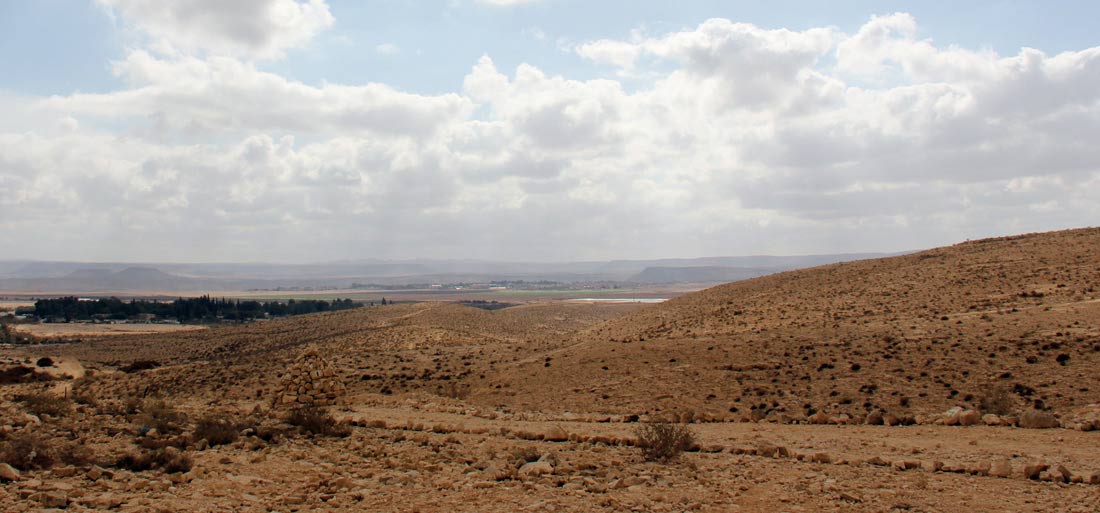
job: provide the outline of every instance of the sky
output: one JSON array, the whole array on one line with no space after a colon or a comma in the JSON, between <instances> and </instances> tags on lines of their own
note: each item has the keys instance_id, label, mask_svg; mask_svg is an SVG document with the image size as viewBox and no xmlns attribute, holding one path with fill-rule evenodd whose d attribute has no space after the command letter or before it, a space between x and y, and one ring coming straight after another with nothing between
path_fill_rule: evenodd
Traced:
<instances>
[{"instance_id":1,"label":"sky","mask_svg":"<svg viewBox=\"0 0 1100 513\"><path fill-rule=\"evenodd\" d=\"M1100 32L1094 30L1100 4L1088 1L812 1L334 0L41 0L0 2L0 259L196 262L235 261L308 262L365 259L455 258L555 261L768 254L814 254L912 250L983 237L1100 225Z\"/></svg>"}]
</instances>

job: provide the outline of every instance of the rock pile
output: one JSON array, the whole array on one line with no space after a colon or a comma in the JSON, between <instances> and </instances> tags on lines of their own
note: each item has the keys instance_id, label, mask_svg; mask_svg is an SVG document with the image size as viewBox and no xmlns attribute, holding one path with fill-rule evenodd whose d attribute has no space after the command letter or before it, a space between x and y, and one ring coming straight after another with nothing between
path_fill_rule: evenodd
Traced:
<instances>
[{"instance_id":1,"label":"rock pile","mask_svg":"<svg viewBox=\"0 0 1100 513\"><path fill-rule=\"evenodd\" d=\"M282 376L274 397L273 407L320 406L329 406L335 404L346 393L346 388L337 375L333 367L313 348L303 353Z\"/></svg>"}]
</instances>

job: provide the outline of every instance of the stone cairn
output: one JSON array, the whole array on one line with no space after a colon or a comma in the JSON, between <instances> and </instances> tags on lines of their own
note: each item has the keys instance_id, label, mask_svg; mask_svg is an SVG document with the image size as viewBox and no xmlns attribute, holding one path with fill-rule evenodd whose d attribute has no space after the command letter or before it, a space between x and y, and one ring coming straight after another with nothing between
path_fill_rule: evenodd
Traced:
<instances>
[{"instance_id":1,"label":"stone cairn","mask_svg":"<svg viewBox=\"0 0 1100 513\"><path fill-rule=\"evenodd\" d=\"M314 349L309 349L302 354L282 376L274 397L274 407L330 406L336 404L346 392L346 388L337 376L332 366Z\"/></svg>"}]
</instances>

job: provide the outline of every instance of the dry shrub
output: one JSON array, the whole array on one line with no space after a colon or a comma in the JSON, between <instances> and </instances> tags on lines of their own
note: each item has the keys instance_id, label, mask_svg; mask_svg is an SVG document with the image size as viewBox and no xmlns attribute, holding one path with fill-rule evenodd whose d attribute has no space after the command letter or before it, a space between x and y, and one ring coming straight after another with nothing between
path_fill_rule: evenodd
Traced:
<instances>
[{"instance_id":1,"label":"dry shrub","mask_svg":"<svg viewBox=\"0 0 1100 513\"><path fill-rule=\"evenodd\" d=\"M1015 405L1010 392L1008 388L1000 385L995 385L986 390L980 397L979 404L980 410L985 413L990 413L998 415L1006 415L1010 414L1014 411Z\"/></svg>"},{"instance_id":2,"label":"dry shrub","mask_svg":"<svg viewBox=\"0 0 1100 513\"><path fill-rule=\"evenodd\" d=\"M57 438L49 438L37 433L22 431L8 437L6 441L0 444L0 462L7 463L13 467L23 470L40 469L48 469L59 463L81 467L87 466L95 462L95 452L82 444Z\"/></svg>"},{"instance_id":3,"label":"dry shrub","mask_svg":"<svg viewBox=\"0 0 1100 513\"><path fill-rule=\"evenodd\" d=\"M60 459L60 450L47 439L37 434L24 431L12 436L0 445L0 461L20 470L47 469L55 465Z\"/></svg>"},{"instance_id":4,"label":"dry shrub","mask_svg":"<svg viewBox=\"0 0 1100 513\"><path fill-rule=\"evenodd\" d=\"M86 375L85 377L78 378L72 383L70 396L73 402L95 408L98 407L98 400L92 392L91 389L92 378Z\"/></svg>"},{"instance_id":5,"label":"dry shrub","mask_svg":"<svg viewBox=\"0 0 1100 513\"><path fill-rule=\"evenodd\" d=\"M159 362L151 360L138 360L119 368L122 372L129 373L133 373L145 370L155 369L161 366Z\"/></svg>"},{"instance_id":6,"label":"dry shrub","mask_svg":"<svg viewBox=\"0 0 1100 513\"><path fill-rule=\"evenodd\" d=\"M635 435L637 439L636 445L643 450L643 455L647 461L668 461L676 458L683 452L689 449L694 443L695 436L691 429L684 424L670 423L650 423L639 425L635 430Z\"/></svg>"},{"instance_id":7,"label":"dry shrub","mask_svg":"<svg viewBox=\"0 0 1100 513\"><path fill-rule=\"evenodd\" d=\"M115 463L114 467L130 470L136 472L140 472L158 469L166 473L177 473L188 472L193 467L193 461L187 453L175 447L166 447L154 450L144 450L137 453L128 453L119 458Z\"/></svg>"},{"instance_id":8,"label":"dry shrub","mask_svg":"<svg viewBox=\"0 0 1100 513\"><path fill-rule=\"evenodd\" d=\"M143 428L155 429L161 434L170 434L180 432L186 423L186 416L161 399L159 400L144 401L141 407L141 412L137 419Z\"/></svg>"},{"instance_id":9,"label":"dry shrub","mask_svg":"<svg viewBox=\"0 0 1100 513\"><path fill-rule=\"evenodd\" d=\"M238 439L239 435L240 426L238 422L222 417L209 415L198 420L194 430L194 437L197 441L205 439L210 446L223 445L229 444L234 442Z\"/></svg>"},{"instance_id":10,"label":"dry shrub","mask_svg":"<svg viewBox=\"0 0 1100 513\"><path fill-rule=\"evenodd\" d=\"M34 368L22 365L19 365L0 370L0 385L9 384L50 381L54 379L46 373L36 371Z\"/></svg>"},{"instance_id":11,"label":"dry shrub","mask_svg":"<svg viewBox=\"0 0 1100 513\"><path fill-rule=\"evenodd\" d=\"M59 417L68 413L71 409L72 405L69 399L44 391L15 396L15 398L18 402L22 403L27 411L38 416L48 415L54 417Z\"/></svg>"},{"instance_id":12,"label":"dry shrub","mask_svg":"<svg viewBox=\"0 0 1100 513\"><path fill-rule=\"evenodd\" d=\"M325 411L316 407L308 406L291 410L285 419L286 423L293 425L308 433L318 435L344 437L350 435L350 426L337 421Z\"/></svg>"}]
</instances>

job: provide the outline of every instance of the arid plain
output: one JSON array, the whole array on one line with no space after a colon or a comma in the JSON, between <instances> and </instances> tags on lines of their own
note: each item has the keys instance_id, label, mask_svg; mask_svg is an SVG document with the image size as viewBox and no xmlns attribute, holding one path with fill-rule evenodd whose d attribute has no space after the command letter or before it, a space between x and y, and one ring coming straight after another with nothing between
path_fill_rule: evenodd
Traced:
<instances>
[{"instance_id":1,"label":"arid plain","mask_svg":"<svg viewBox=\"0 0 1100 513\"><path fill-rule=\"evenodd\" d=\"M0 509L13 512L57 508L73 511L682 511L1100 511L1100 228L972 241L899 257L829 265L727 284L652 305L539 302L490 311L442 302L389 305L194 331L88 338L78 344L2 348L0 355L0 457ZM666 461L647 461L638 445L638 427L662 421L684 423L696 439L685 453Z\"/></svg>"}]
</instances>

